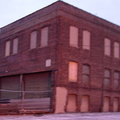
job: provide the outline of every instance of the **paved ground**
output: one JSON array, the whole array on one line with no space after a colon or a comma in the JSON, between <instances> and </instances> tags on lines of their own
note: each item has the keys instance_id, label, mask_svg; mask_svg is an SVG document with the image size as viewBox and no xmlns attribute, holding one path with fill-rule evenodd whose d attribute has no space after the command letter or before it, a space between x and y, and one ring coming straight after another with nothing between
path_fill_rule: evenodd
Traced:
<instances>
[{"instance_id":1,"label":"paved ground","mask_svg":"<svg viewBox=\"0 0 120 120\"><path fill-rule=\"evenodd\" d=\"M70 114L55 114L39 115L20 115L22 116L18 115L12 116L8 115L4 116L0 116L0 120L120 120L120 113L72 113Z\"/></svg>"}]
</instances>

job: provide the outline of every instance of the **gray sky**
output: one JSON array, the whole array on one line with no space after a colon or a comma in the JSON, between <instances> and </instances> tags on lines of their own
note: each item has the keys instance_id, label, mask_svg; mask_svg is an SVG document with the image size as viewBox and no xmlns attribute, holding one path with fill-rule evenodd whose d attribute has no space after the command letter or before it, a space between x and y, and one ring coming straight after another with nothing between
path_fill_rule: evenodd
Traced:
<instances>
[{"instance_id":1,"label":"gray sky","mask_svg":"<svg viewBox=\"0 0 120 120\"><path fill-rule=\"evenodd\" d=\"M0 0L0 28L19 19L44 7L58 0ZM120 0L62 0L64 1L88 12L92 14L107 20L118 25L120 25Z\"/></svg>"}]
</instances>

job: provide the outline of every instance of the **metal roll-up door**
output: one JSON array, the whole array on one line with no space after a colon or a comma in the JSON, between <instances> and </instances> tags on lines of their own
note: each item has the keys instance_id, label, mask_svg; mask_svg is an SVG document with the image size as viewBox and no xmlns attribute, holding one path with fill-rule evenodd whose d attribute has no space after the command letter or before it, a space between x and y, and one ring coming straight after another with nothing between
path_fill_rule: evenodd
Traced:
<instances>
[{"instance_id":1,"label":"metal roll-up door","mask_svg":"<svg viewBox=\"0 0 120 120\"><path fill-rule=\"evenodd\" d=\"M18 76L9 76L7 77L2 77L0 80L0 88L1 90L0 95L0 99L9 99L7 98L12 99L20 99L21 97L21 93L17 92L12 92L15 91L20 91L20 77Z\"/></svg>"},{"instance_id":2,"label":"metal roll-up door","mask_svg":"<svg viewBox=\"0 0 120 120\"><path fill-rule=\"evenodd\" d=\"M44 73L40 73L30 74L24 75L24 87L25 91L27 91L28 91L28 93L26 92L25 94L25 99L29 99L40 98L50 97L50 93L49 95L51 87L51 82L50 78L51 80L50 73L48 72ZM32 92L29 92L30 91Z\"/></svg>"},{"instance_id":3,"label":"metal roll-up door","mask_svg":"<svg viewBox=\"0 0 120 120\"><path fill-rule=\"evenodd\" d=\"M21 106L21 109L25 111L25 112L29 112L32 111L32 113L35 112L44 112L42 111L48 112L50 111L51 101L50 103L51 97L51 72L45 72L43 73L38 73L30 74L26 74L23 76L24 88L25 93L24 94L24 100Z\"/></svg>"},{"instance_id":4,"label":"metal roll-up door","mask_svg":"<svg viewBox=\"0 0 120 120\"><path fill-rule=\"evenodd\" d=\"M35 113L50 112L51 110L51 72L43 72L41 73L33 73L21 75L1 77L0 80L0 114L25 113Z\"/></svg>"},{"instance_id":5,"label":"metal roll-up door","mask_svg":"<svg viewBox=\"0 0 120 120\"><path fill-rule=\"evenodd\" d=\"M18 112L18 106L20 102L19 102L22 96L20 95L22 95L21 92L17 92L20 91L20 76L7 76L5 77L1 77L0 80L0 114L10 114Z\"/></svg>"}]
</instances>

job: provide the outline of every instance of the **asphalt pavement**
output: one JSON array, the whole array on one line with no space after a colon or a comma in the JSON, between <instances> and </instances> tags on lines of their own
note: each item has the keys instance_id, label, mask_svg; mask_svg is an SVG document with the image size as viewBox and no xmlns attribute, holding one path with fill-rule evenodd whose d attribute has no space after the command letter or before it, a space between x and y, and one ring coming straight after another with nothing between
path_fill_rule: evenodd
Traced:
<instances>
[{"instance_id":1,"label":"asphalt pavement","mask_svg":"<svg viewBox=\"0 0 120 120\"><path fill-rule=\"evenodd\" d=\"M6 115L0 116L0 120L120 120L120 114L119 112L115 113L111 113L113 112L109 113L75 113L59 114L47 114L41 115L43 114L31 115Z\"/></svg>"}]
</instances>

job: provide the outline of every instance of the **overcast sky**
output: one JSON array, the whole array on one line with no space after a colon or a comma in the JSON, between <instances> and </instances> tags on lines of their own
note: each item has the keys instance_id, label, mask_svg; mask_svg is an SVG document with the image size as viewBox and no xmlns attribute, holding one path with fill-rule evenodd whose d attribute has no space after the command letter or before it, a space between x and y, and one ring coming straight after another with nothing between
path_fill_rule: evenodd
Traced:
<instances>
[{"instance_id":1,"label":"overcast sky","mask_svg":"<svg viewBox=\"0 0 120 120\"><path fill-rule=\"evenodd\" d=\"M19 19L44 7L48 5L53 3L54 2L59 0L0 0L0 28ZM120 0L62 0L72 5L84 10L97 16L107 20L118 25L120 25Z\"/></svg>"}]
</instances>

